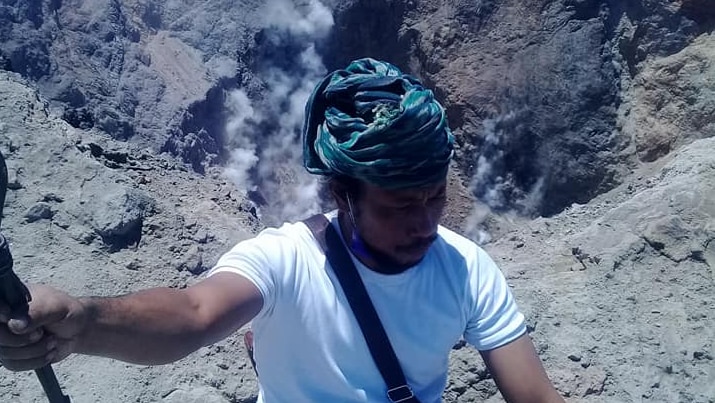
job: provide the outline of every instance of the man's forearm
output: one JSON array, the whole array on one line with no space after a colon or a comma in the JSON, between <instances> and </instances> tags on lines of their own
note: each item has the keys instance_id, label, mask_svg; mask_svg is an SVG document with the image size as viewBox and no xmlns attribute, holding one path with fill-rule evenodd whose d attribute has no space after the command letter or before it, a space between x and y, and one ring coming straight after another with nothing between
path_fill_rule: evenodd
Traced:
<instances>
[{"instance_id":1,"label":"man's forearm","mask_svg":"<svg viewBox=\"0 0 715 403\"><path fill-rule=\"evenodd\" d=\"M529 336L525 333L512 342L492 350L480 351L488 368L492 374L500 391L507 402L520 402L563 403L563 399L551 383L543 367L540 359Z\"/></svg>"},{"instance_id":2,"label":"man's forearm","mask_svg":"<svg viewBox=\"0 0 715 403\"><path fill-rule=\"evenodd\" d=\"M156 365L175 361L202 347L204 329L199 314L199 308L185 291L167 288L154 288L119 297L103 298L93 297L79 299L85 310L85 321L84 331L80 334L74 352L78 353L108 357L139 364Z\"/></svg>"}]
</instances>

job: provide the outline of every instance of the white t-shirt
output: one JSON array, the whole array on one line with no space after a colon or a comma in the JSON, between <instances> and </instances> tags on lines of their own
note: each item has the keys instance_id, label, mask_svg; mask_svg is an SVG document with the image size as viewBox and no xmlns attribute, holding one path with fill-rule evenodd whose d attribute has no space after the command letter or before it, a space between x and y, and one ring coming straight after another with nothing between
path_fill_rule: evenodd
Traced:
<instances>
[{"instance_id":1,"label":"white t-shirt","mask_svg":"<svg viewBox=\"0 0 715 403\"><path fill-rule=\"evenodd\" d=\"M263 308L253 321L254 349L260 387L258 402L272 403L359 402L388 402L385 384L374 362L347 300L321 248L305 224L300 222L264 230L256 237L239 243L220 259L209 275L219 272L234 272L251 280L264 296ZM400 274L386 275L375 272L353 259L403 369L408 383L422 403L440 402L447 381L448 354L461 337L480 350L490 350L508 343L525 333L525 324L502 274L491 258L473 242L440 226L437 239L419 264ZM337 230L337 215L332 213L327 215Z\"/></svg>"}]
</instances>

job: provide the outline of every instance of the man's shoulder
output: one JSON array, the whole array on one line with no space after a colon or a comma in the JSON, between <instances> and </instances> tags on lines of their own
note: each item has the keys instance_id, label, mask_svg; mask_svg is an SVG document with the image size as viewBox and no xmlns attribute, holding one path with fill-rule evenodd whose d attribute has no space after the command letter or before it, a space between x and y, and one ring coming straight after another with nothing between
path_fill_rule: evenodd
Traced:
<instances>
[{"instance_id":1,"label":"man's shoulder","mask_svg":"<svg viewBox=\"0 0 715 403\"><path fill-rule=\"evenodd\" d=\"M258 248L264 250L287 249L292 249L299 248L305 241L310 239L310 230L300 221L295 222L286 222L277 226L270 226L263 229L253 236L239 241L235 245L232 249L232 251Z\"/></svg>"},{"instance_id":2,"label":"man's shoulder","mask_svg":"<svg viewBox=\"0 0 715 403\"><path fill-rule=\"evenodd\" d=\"M267 227L254 236L237 242L232 248L220 257L215 267L237 267L254 266L258 271L273 270L292 270L307 257L319 255L320 248L316 245L306 225L300 222L286 222L279 226Z\"/></svg>"},{"instance_id":3,"label":"man's shoulder","mask_svg":"<svg viewBox=\"0 0 715 403\"><path fill-rule=\"evenodd\" d=\"M438 228L438 235L446 245L448 245L454 248L458 251L462 253L472 253L480 248L477 243L463 235L460 234L444 226L440 225Z\"/></svg>"},{"instance_id":4,"label":"man's shoulder","mask_svg":"<svg viewBox=\"0 0 715 403\"><path fill-rule=\"evenodd\" d=\"M491 267L493 260L489 254L475 241L450 229L440 225L438 229L438 235L443 249L448 256L455 257L463 260L467 267L471 270L475 270L478 268Z\"/></svg>"}]
</instances>

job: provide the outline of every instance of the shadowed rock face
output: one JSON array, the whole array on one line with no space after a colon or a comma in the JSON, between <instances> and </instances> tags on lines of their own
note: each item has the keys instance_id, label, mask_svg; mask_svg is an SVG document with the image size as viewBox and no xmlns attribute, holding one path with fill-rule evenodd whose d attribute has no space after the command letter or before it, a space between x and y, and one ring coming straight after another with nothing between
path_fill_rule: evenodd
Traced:
<instances>
[{"instance_id":1,"label":"shadowed rock face","mask_svg":"<svg viewBox=\"0 0 715 403\"><path fill-rule=\"evenodd\" d=\"M251 30L251 16L245 9L256 9L255 2L246 0L238 4L212 4L197 10L190 4L170 3L162 4L140 0L90 0L46 0L32 2L16 1L4 2L0 9L0 65L35 82L54 109L61 111L65 120L75 127L86 129L95 127L120 140L129 140L157 150L165 143L172 130L183 130L180 117L192 103L202 100L213 84L220 88L222 78L233 77L237 69L235 52L245 44L243 28ZM213 20L211 24L206 23L207 17Z\"/></svg>"},{"instance_id":2,"label":"shadowed rock face","mask_svg":"<svg viewBox=\"0 0 715 403\"><path fill-rule=\"evenodd\" d=\"M705 0L682 0L682 10L684 15L702 25L704 29L711 30L715 24L715 9L711 1Z\"/></svg>"},{"instance_id":3,"label":"shadowed rock face","mask_svg":"<svg viewBox=\"0 0 715 403\"><path fill-rule=\"evenodd\" d=\"M45 1L41 2L19 2L14 6L6 6L0 19L4 28L0 34L3 50L10 62L11 69L37 82L51 101L57 106L65 110L69 122L81 127L97 127L120 139L129 139L135 134L134 123L130 121L137 117L135 112L138 102L134 97L136 88L129 88L122 79L126 70L135 70L139 68L135 54L140 36L139 30L129 22L121 4L115 1L98 1L90 3L74 2ZM88 106L87 97L93 99Z\"/></svg>"},{"instance_id":4,"label":"shadowed rock face","mask_svg":"<svg viewBox=\"0 0 715 403\"><path fill-rule=\"evenodd\" d=\"M443 5L429 1L410 2L409 7L398 2L380 4L370 1L352 1L338 11L335 33L330 45L329 66L341 66L354 55L375 54L394 61L436 87L448 110L450 123L459 137L458 163L463 173L472 178L472 193L497 210L516 210L527 214L552 215L575 202L583 203L618 184L634 163L630 134L621 132L617 124L617 113L622 101L621 91L627 88L646 58L676 53L707 27L707 13L692 17L699 6L693 2L682 10L669 2L565 1L553 2L536 1L476 2ZM369 35L371 24L381 25L380 36ZM389 9L398 21L380 22Z\"/></svg>"}]
</instances>

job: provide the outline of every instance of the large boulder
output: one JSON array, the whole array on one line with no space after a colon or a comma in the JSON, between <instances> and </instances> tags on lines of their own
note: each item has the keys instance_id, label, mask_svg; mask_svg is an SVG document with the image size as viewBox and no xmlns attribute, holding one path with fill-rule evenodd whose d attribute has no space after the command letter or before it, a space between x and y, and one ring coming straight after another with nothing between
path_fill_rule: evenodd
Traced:
<instances>
[{"instance_id":1,"label":"large boulder","mask_svg":"<svg viewBox=\"0 0 715 403\"><path fill-rule=\"evenodd\" d=\"M101 238L104 244L114 250L132 246L138 246L141 239L144 219L147 215L151 214L155 203L152 199L139 190L117 186L101 186L97 193L88 195L79 202L88 213L85 219L89 225ZM92 192L92 186L86 186L88 192Z\"/></svg>"}]
</instances>

